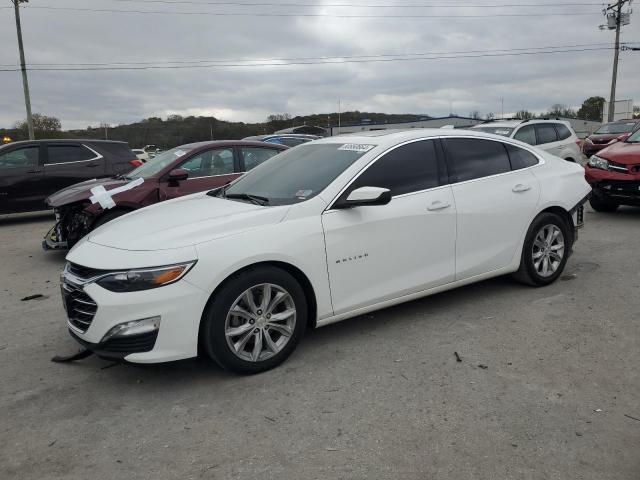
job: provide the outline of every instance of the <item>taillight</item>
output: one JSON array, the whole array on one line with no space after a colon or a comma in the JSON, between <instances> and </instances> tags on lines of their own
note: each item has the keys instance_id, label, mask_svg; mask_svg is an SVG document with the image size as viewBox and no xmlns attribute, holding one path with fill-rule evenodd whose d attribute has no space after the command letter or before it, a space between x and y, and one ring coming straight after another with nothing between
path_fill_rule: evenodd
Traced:
<instances>
[{"instance_id":1,"label":"taillight","mask_svg":"<svg viewBox=\"0 0 640 480\"><path fill-rule=\"evenodd\" d=\"M130 164L135 168L140 167L145 162L143 162L139 159L136 158L136 159L130 161Z\"/></svg>"}]
</instances>

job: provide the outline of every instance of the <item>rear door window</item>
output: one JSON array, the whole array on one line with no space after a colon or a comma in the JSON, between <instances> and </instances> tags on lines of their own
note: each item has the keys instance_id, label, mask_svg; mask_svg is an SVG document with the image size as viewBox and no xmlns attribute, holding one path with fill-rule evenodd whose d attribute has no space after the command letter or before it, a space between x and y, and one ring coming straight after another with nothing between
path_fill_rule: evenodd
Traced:
<instances>
[{"instance_id":1,"label":"rear door window","mask_svg":"<svg viewBox=\"0 0 640 480\"><path fill-rule=\"evenodd\" d=\"M423 140L404 145L396 148L379 159L362 173L350 186L349 192L361 187L366 186L388 188L393 196L419 191L439 186L440 173L434 140Z\"/></svg>"},{"instance_id":2,"label":"rear door window","mask_svg":"<svg viewBox=\"0 0 640 480\"><path fill-rule=\"evenodd\" d=\"M446 138L445 143L448 157L452 164L454 175L458 182L466 181L508 172L511 170L509 158L504 144L500 142L481 139L461 138Z\"/></svg>"},{"instance_id":3,"label":"rear door window","mask_svg":"<svg viewBox=\"0 0 640 480\"><path fill-rule=\"evenodd\" d=\"M555 125L558 137L559 140L563 140L571 137L572 136L572 132L564 125L559 123L555 124Z\"/></svg>"},{"instance_id":4,"label":"rear door window","mask_svg":"<svg viewBox=\"0 0 640 480\"><path fill-rule=\"evenodd\" d=\"M48 159L46 163L51 165L56 164L60 164L90 160L96 158L96 154L92 151L82 145L68 144L54 145L47 145Z\"/></svg>"},{"instance_id":5,"label":"rear door window","mask_svg":"<svg viewBox=\"0 0 640 480\"><path fill-rule=\"evenodd\" d=\"M280 153L280 150L270 149L271 148L251 147L241 147L240 149L244 162L244 171L248 171L254 168L262 163L268 159Z\"/></svg>"},{"instance_id":6,"label":"rear door window","mask_svg":"<svg viewBox=\"0 0 640 480\"><path fill-rule=\"evenodd\" d=\"M0 153L0 169L25 168L38 166L39 162L39 146L28 146L26 147L18 148L5 153Z\"/></svg>"},{"instance_id":7,"label":"rear door window","mask_svg":"<svg viewBox=\"0 0 640 480\"><path fill-rule=\"evenodd\" d=\"M536 135L535 130L533 125L528 125L519 129L516 133L513 138L517 140L521 141L530 145L536 145Z\"/></svg>"},{"instance_id":8,"label":"rear door window","mask_svg":"<svg viewBox=\"0 0 640 480\"><path fill-rule=\"evenodd\" d=\"M538 144L543 144L552 143L558 141L556 130L553 124L539 124L535 125L538 142Z\"/></svg>"}]
</instances>

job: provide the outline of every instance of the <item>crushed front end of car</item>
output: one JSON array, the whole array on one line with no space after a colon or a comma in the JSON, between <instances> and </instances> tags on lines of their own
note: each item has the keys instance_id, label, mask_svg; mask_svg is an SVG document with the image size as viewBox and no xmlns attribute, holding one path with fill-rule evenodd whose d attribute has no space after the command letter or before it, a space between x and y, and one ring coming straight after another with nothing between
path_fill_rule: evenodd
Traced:
<instances>
[{"instance_id":1,"label":"crushed front end of car","mask_svg":"<svg viewBox=\"0 0 640 480\"><path fill-rule=\"evenodd\" d=\"M44 250L64 250L69 249L90 231L90 227L94 220L93 216L86 211L87 203L80 202L54 208L56 223L47 233L43 239L42 246Z\"/></svg>"}]
</instances>

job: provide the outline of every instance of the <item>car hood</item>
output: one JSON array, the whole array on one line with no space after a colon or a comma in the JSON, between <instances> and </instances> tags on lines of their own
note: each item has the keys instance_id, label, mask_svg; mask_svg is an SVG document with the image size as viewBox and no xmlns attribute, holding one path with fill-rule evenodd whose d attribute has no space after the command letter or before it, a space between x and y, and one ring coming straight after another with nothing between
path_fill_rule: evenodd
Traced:
<instances>
[{"instance_id":1,"label":"car hood","mask_svg":"<svg viewBox=\"0 0 640 480\"><path fill-rule=\"evenodd\" d=\"M238 201L226 200L209 196L205 193L198 193L138 210L111 221L89 234L88 242L118 249L139 251L162 250L186 247L280 222L285 216L290 206L266 207Z\"/></svg>"},{"instance_id":2,"label":"car hood","mask_svg":"<svg viewBox=\"0 0 640 480\"><path fill-rule=\"evenodd\" d=\"M607 143L623 134L619 133L621 134L594 134L587 137L587 139L594 143L602 144L603 143Z\"/></svg>"},{"instance_id":3,"label":"car hood","mask_svg":"<svg viewBox=\"0 0 640 480\"><path fill-rule=\"evenodd\" d=\"M617 142L598 152L598 156L620 164L629 165L636 164L640 164L640 143Z\"/></svg>"},{"instance_id":4,"label":"car hood","mask_svg":"<svg viewBox=\"0 0 640 480\"><path fill-rule=\"evenodd\" d=\"M48 197L45 201L48 206L53 207L58 207L81 201L87 200L92 196L91 189L97 186L103 186L107 191L121 186L131 181L130 180L109 178L90 180L72 185L57 192Z\"/></svg>"}]
</instances>

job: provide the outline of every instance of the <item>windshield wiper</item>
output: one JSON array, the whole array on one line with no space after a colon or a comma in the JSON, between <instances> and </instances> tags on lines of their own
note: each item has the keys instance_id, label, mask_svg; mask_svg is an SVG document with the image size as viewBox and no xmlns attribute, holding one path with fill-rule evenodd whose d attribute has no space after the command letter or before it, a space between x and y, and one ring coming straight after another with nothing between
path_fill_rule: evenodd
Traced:
<instances>
[{"instance_id":1,"label":"windshield wiper","mask_svg":"<svg viewBox=\"0 0 640 480\"><path fill-rule=\"evenodd\" d=\"M269 203L269 199L266 197L244 193L232 193L230 194L225 194L223 198L232 199L248 200L257 205L264 206Z\"/></svg>"}]
</instances>

